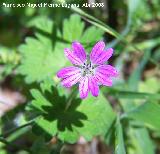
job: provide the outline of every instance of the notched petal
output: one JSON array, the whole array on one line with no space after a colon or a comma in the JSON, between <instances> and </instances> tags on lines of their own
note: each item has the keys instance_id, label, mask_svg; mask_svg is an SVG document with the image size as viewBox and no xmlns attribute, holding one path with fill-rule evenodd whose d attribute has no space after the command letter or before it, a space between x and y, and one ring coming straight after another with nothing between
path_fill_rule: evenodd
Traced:
<instances>
[{"instance_id":1,"label":"notched petal","mask_svg":"<svg viewBox=\"0 0 160 154\"><path fill-rule=\"evenodd\" d=\"M98 56L96 58L94 62L94 64L100 64L98 65L103 64L112 56L113 52L113 49L112 48L108 48L106 51L100 52L102 53Z\"/></svg>"},{"instance_id":2,"label":"notched petal","mask_svg":"<svg viewBox=\"0 0 160 154\"><path fill-rule=\"evenodd\" d=\"M106 44L102 41L100 41L96 43L94 47L93 46L90 56L90 60L93 61L91 62L95 64L95 61L99 55L103 52L105 45Z\"/></svg>"},{"instance_id":3,"label":"notched petal","mask_svg":"<svg viewBox=\"0 0 160 154\"><path fill-rule=\"evenodd\" d=\"M73 53L74 54L82 61L83 64L86 60L86 56L87 58L85 50L81 44L78 42L76 41L72 43Z\"/></svg>"},{"instance_id":4,"label":"notched petal","mask_svg":"<svg viewBox=\"0 0 160 154\"><path fill-rule=\"evenodd\" d=\"M73 53L70 49L66 48L65 47L64 52L66 56L70 61L71 63L77 65L81 65L82 63L82 61L74 54Z\"/></svg>"}]
</instances>

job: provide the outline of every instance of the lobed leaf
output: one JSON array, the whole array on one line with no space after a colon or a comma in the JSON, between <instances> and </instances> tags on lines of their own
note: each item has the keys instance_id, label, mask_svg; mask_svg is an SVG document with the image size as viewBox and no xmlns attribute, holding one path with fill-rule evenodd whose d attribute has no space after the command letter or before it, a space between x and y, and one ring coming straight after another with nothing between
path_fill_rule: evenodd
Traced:
<instances>
[{"instance_id":1,"label":"lobed leaf","mask_svg":"<svg viewBox=\"0 0 160 154\"><path fill-rule=\"evenodd\" d=\"M115 118L115 114L106 99L101 95L97 98L90 97L87 99L82 101L79 99L68 99L64 96L59 96L56 88L52 87L52 91L46 91L43 93L37 90L32 90L32 94L34 98L30 106L34 111L40 111L40 117L35 120L35 124L32 130L38 135L42 134L48 139L56 135L60 140L64 142L73 143L77 142L80 136L83 136L87 141L91 140L94 136L99 135L105 135L111 126ZM72 104L67 108L68 104Z\"/></svg>"},{"instance_id":2,"label":"lobed leaf","mask_svg":"<svg viewBox=\"0 0 160 154\"><path fill-rule=\"evenodd\" d=\"M81 22L81 20L80 16L74 15L72 15L69 20L65 19L67 20L64 20L63 27L63 38L68 41L73 42L71 41L79 40L82 35L82 33L84 29L84 24L85 23Z\"/></svg>"},{"instance_id":3,"label":"lobed leaf","mask_svg":"<svg viewBox=\"0 0 160 154\"><path fill-rule=\"evenodd\" d=\"M84 22L82 22L80 16L76 15L71 15L70 19L65 19L63 23L63 31L61 35L61 32L56 27L52 21L46 17L41 16L36 18L35 18L28 23L28 26L35 26L37 31L36 32L36 38L32 38L30 37L26 39L26 43L21 45L19 48L21 55L22 53L21 63L19 67L18 68L18 72L26 77L25 78L25 79L27 83L38 82L44 81L46 78L55 76L58 70L66 65L67 59L64 55L64 48L69 47L71 47L71 42L76 40L85 44L83 45L88 48L86 49L91 49L91 46L95 43L102 37L103 33L102 31L94 27L89 27L85 32L84 29ZM91 38L91 42L87 42L89 35Z\"/></svg>"}]
</instances>

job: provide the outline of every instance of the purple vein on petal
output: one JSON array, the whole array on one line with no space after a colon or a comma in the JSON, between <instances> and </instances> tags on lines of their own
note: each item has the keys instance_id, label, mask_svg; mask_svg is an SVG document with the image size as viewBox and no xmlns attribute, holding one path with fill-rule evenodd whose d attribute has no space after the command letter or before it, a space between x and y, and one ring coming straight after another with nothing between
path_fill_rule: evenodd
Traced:
<instances>
[{"instance_id":1,"label":"purple vein on petal","mask_svg":"<svg viewBox=\"0 0 160 154\"><path fill-rule=\"evenodd\" d=\"M97 82L101 83L103 85L108 86L112 86L112 80L107 76L105 76L105 75L98 72L97 72L95 76L97 80Z\"/></svg>"},{"instance_id":2,"label":"purple vein on petal","mask_svg":"<svg viewBox=\"0 0 160 154\"><path fill-rule=\"evenodd\" d=\"M72 75L63 79L62 84L64 87L68 87L68 88L72 86L81 80L81 74L79 73Z\"/></svg>"},{"instance_id":3,"label":"purple vein on petal","mask_svg":"<svg viewBox=\"0 0 160 154\"><path fill-rule=\"evenodd\" d=\"M75 56L71 50L67 48L66 49L65 47L64 52L66 56L72 64L79 65L83 64L82 63L82 61L76 56Z\"/></svg>"},{"instance_id":4,"label":"purple vein on petal","mask_svg":"<svg viewBox=\"0 0 160 154\"><path fill-rule=\"evenodd\" d=\"M118 76L118 72L117 71L114 67L110 65L104 65L106 64L102 65L101 65L96 68L96 72L98 72L105 75L109 76L114 77Z\"/></svg>"},{"instance_id":5,"label":"purple vein on petal","mask_svg":"<svg viewBox=\"0 0 160 154\"><path fill-rule=\"evenodd\" d=\"M89 88L89 84L88 86L89 82L88 84L89 80L88 77L83 77L81 81L80 82L79 86L80 98L83 99L87 97L88 96Z\"/></svg>"},{"instance_id":6,"label":"purple vein on petal","mask_svg":"<svg viewBox=\"0 0 160 154\"><path fill-rule=\"evenodd\" d=\"M76 42L76 41L72 43L73 52L82 62L83 64L86 60L86 54L85 50L82 45L78 42Z\"/></svg>"},{"instance_id":7,"label":"purple vein on petal","mask_svg":"<svg viewBox=\"0 0 160 154\"><path fill-rule=\"evenodd\" d=\"M92 50L90 56L90 60L93 62L91 63L95 63L95 61L100 54L102 53L105 46L105 43L102 41L100 41L96 43Z\"/></svg>"},{"instance_id":8,"label":"purple vein on petal","mask_svg":"<svg viewBox=\"0 0 160 154\"><path fill-rule=\"evenodd\" d=\"M110 65L106 65L105 62L111 57L113 53L113 49L112 48L108 48L108 49L104 51L105 43L102 41L97 42L93 48L90 55L90 62L87 56L85 50L81 44L76 41L72 43L72 49L67 48L64 50L65 52L66 57L70 60L72 64L76 65L77 66L72 66L66 67L57 72L57 77L62 79L62 84L63 86L68 88L74 85L75 84L79 83L79 88L80 98L83 99L87 97L90 91L93 96L97 97L99 93L99 84L101 85L108 86L112 86L112 82L111 78L114 77L118 76L118 72L117 71L114 67Z\"/></svg>"},{"instance_id":9,"label":"purple vein on petal","mask_svg":"<svg viewBox=\"0 0 160 154\"><path fill-rule=\"evenodd\" d=\"M57 72L57 77L60 78L66 78L67 77L81 72L80 68L73 66L69 66L71 67L66 67Z\"/></svg>"},{"instance_id":10,"label":"purple vein on petal","mask_svg":"<svg viewBox=\"0 0 160 154\"><path fill-rule=\"evenodd\" d=\"M98 56L97 57L94 62L96 64L103 64L111 57L113 53L113 49L111 48L107 49L106 51L100 52L102 53Z\"/></svg>"},{"instance_id":11,"label":"purple vein on petal","mask_svg":"<svg viewBox=\"0 0 160 154\"><path fill-rule=\"evenodd\" d=\"M97 82L95 78L91 76L90 78L89 76L89 88L93 96L97 97L99 93L99 87Z\"/></svg>"}]
</instances>

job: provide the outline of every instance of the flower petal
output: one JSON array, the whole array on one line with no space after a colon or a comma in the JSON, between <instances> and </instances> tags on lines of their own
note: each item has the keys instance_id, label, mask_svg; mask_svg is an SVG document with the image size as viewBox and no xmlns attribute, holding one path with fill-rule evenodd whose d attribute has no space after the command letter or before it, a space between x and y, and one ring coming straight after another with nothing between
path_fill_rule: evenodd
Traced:
<instances>
[{"instance_id":1,"label":"flower petal","mask_svg":"<svg viewBox=\"0 0 160 154\"><path fill-rule=\"evenodd\" d=\"M65 78L70 76L81 72L80 68L72 66L68 67L66 67L57 72L57 77L60 78Z\"/></svg>"},{"instance_id":2,"label":"flower petal","mask_svg":"<svg viewBox=\"0 0 160 154\"><path fill-rule=\"evenodd\" d=\"M96 73L98 70L98 72L107 76L115 77L118 76L118 72L117 71L113 66L109 65L99 65L96 69Z\"/></svg>"},{"instance_id":3,"label":"flower petal","mask_svg":"<svg viewBox=\"0 0 160 154\"><path fill-rule=\"evenodd\" d=\"M96 80L92 75L90 78L89 76L89 88L93 96L97 97L99 93L99 88L98 84Z\"/></svg>"},{"instance_id":4,"label":"flower petal","mask_svg":"<svg viewBox=\"0 0 160 154\"><path fill-rule=\"evenodd\" d=\"M97 82L103 85L108 86L112 86L112 81L108 76L101 73L100 72L96 72L95 79L96 77Z\"/></svg>"},{"instance_id":5,"label":"flower petal","mask_svg":"<svg viewBox=\"0 0 160 154\"><path fill-rule=\"evenodd\" d=\"M62 84L63 86L68 88L74 85L81 80L81 73L79 73L66 77L67 78L63 79Z\"/></svg>"},{"instance_id":6,"label":"flower petal","mask_svg":"<svg viewBox=\"0 0 160 154\"><path fill-rule=\"evenodd\" d=\"M67 48L66 49L65 47L64 52L66 56L70 61L71 63L77 65L81 65L83 63L71 50Z\"/></svg>"},{"instance_id":7,"label":"flower petal","mask_svg":"<svg viewBox=\"0 0 160 154\"><path fill-rule=\"evenodd\" d=\"M87 57L84 49L82 45L78 42L74 42L72 43L73 53L84 63L86 61L86 57Z\"/></svg>"},{"instance_id":8,"label":"flower petal","mask_svg":"<svg viewBox=\"0 0 160 154\"><path fill-rule=\"evenodd\" d=\"M83 77L81 81L80 82L79 86L80 98L83 99L87 97L88 96L89 88L89 82L88 84L89 80L88 77Z\"/></svg>"},{"instance_id":9,"label":"flower petal","mask_svg":"<svg viewBox=\"0 0 160 154\"><path fill-rule=\"evenodd\" d=\"M99 55L103 52L105 45L106 44L102 41L100 41L96 43L92 50L90 56L90 60L93 61L91 62L95 64L95 61Z\"/></svg>"},{"instance_id":10,"label":"flower petal","mask_svg":"<svg viewBox=\"0 0 160 154\"><path fill-rule=\"evenodd\" d=\"M94 64L104 64L104 62L105 62L111 57L113 53L113 49L112 48L109 48L105 51L101 52L101 55L100 53L94 61Z\"/></svg>"}]
</instances>

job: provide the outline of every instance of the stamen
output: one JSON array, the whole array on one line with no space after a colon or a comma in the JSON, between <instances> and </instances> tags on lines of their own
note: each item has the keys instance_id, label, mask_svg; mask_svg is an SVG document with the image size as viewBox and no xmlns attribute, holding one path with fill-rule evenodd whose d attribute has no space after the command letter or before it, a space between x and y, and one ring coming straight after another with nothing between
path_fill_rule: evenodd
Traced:
<instances>
[{"instance_id":1,"label":"stamen","mask_svg":"<svg viewBox=\"0 0 160 154\"><path fill-rule=\"evenodd\" d=\"M89 76L94 75L94 72L95 66L93 65L92 64L88 59L81 67L82 71L82 75L85 76Z\"/></svg>"}]
</instances>

